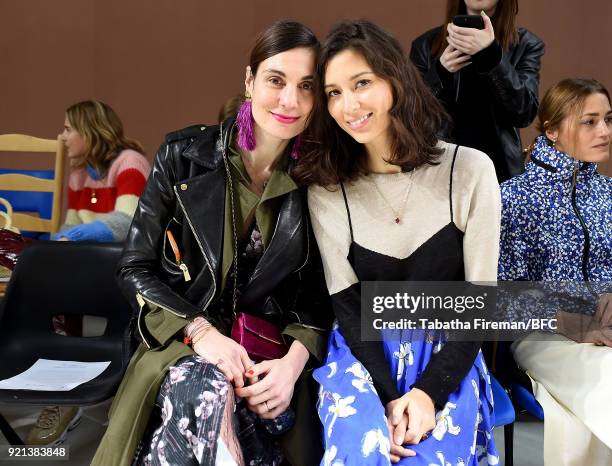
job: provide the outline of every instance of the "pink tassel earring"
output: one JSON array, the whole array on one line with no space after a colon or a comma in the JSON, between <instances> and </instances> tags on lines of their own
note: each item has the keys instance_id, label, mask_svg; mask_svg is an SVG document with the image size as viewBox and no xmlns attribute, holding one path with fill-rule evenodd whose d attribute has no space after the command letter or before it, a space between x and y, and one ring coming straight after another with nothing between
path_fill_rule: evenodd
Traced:
<instances>
[{"instance_id":1,"label":"pink tassel earring","mask_svg":"<svg viewBox=\"0 0 612 466\"><path fill-rule=\"evenodd\" d=\"M254 130L254 120L252 114L252 104L250 95L246 92L244 101L241 105L237 114L236 121L239 130L238 137L238 146L244 150L251 150L255 149L256 145Z\"/></svg>"},{"instance_id":2,"label":"pink tassel earring","mask_svg":"<svg viewBox=\"0 0 612 466\"><path fill-rule=\"evenodd\" d=\"M302 142L301 135L298 135L294 140L292 149L290 155L292 159L297 160L299 159L301 146Z\"/></svg>"}]
</instances>

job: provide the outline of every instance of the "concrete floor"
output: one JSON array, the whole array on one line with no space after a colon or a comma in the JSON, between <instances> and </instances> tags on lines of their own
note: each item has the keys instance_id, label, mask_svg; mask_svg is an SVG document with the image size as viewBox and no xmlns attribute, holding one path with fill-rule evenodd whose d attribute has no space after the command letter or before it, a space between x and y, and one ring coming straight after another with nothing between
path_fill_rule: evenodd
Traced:
<instances>
[{"instance_id":1,"label":"concrete floor","mask_svg":"<svg viewBox=\"0 0 612 466\"><path fill-rule=\"evenodd\" d=\"M515 423L514 432L514 466L543 466L543 422L528 415L518 415ZM494 435L500 458L500 465L505 465L504 450L504 432L503 428L495 428Z\"/></svg>"},{"instance_id":2,"label":"concrete floor","mask_svg":"<svg viewBox=\"0 0 612 466\"><path fill-rule=\"evenodd\" d=\"M68 439L64 445L69 447L70 461L18 461L20 466L88 466L105 429L106 415L110 402L106 402L101 404L85 408L81 423L72 431L68 435ZM526 416L519 416L519 421L515 423L514 438L514 466L543 466L543 423ZM0 411L20 435L24 438L37 417L40 408L21 405L0 404ZM495 431L496 443L501 456L500 465L506 464L503 458L504 451L503 429L498 427ZM0 444L7 444L6 440L0 433Z\"/></svg>"},{"instance_id":3,"label":"concrete floor","mask_svg":"<svg viewBox=\"0 0 612 466\"><path fill-rule=\"evenodd\" d=\"M59 461L41 460L23 461L16 463L22 466L85 466L89 465L99 442L105 430L106 414L111 402L107 402L84 408L81 422L75 429L68 433L67 441L61 445L69 447L69 460ZM30 429L36 420L40 411L40 407L21 405L0 404L0 411L22 439L26 437ZM0 445L8 443L2 434L0 434ZM4 463L0 461L0 465Z\"/></svg>"}]
</instances>

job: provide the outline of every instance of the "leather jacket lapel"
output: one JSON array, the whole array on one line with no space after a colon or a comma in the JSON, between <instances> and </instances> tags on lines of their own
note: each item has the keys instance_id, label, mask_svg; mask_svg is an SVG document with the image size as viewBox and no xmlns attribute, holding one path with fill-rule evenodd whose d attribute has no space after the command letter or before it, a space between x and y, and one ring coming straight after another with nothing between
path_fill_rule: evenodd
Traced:
<instances>
[{"instance_id":1,"label":"leather jacket lapel","mask_svg":"<svg viewBox=\"0 0 612 466\"><path fill-rule=\"evenodd\" d=\"M233 118L225 121L222 125L218 127L220 131L208 132L205 137L196 139L182 152L182 156L197 164L210 170L214 170L223 165L222 164L223 151L227 149L231 132L231 128L234 123ZM211 147L214 143L214 148L212 156L208 155Z\"/></svg>"},{"instance_id":2,"label":"leather jacket lapel","mask_svg":"<svg viewBox=\"0 0 612 466\"><path fill-rule=\"evenodd\" d=\"M303 199L298 189L287 194L280 209L276 226L268 247L259 261L240 299L240 306L246 308L266 296L291 273L301 268L308 258L308 226L305 219Z\"/></svg>"},{"instance_id":3,"label":"leather jacket lapel","mask_svg":"<svg viewBox=\"0 0 612 466\"><path fill-rule=\"evenodd\" d=\"M196 140L181 154L197 164L210 170L176 183L174 189L187 221L200 247L213 275L215 294L221 291L219 286L215 286L220 274L223 242L226 188L226 174L222 160L223 152L229 142L230 128L234 121L226 121L220 133L210 136L216 138L213 157L202 157L210 147L210 140ZM200 274L194 281L191 289L200 289L198 282L201 279L210 286L209 279L206 274Z\"/></svg>"}]
</instances>

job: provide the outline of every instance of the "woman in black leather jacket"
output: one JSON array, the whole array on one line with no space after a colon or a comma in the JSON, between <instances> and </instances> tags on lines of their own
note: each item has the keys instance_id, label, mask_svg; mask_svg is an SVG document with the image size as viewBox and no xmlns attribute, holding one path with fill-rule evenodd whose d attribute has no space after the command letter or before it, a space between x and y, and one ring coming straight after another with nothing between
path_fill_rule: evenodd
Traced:
<instances>
[{"instance_id":1,"label":"woman in black leather jacket","mask_svg":"<svg viewBox=\"0 0 612 466\"><path fill-rule=\"evenodd\" d=\"M453 119L453 127L447 135L457 144L476 148L488 154L494 162L498 179L501 182L523 171L523 157L519 129L530 125L537 114L540 60L544 52L544 43L527 29L515 27L515 18L518 11L518 0L447 0L447 13L445 25L432 29L413 41L410 55L412 60ZM452 23L454 16L461 14L482 15L484 26L482 30L457 26Z\"/></svg>"},{"instance_id":2,"label":"woman in black leather jacket","mask_svg":"<svg viewBox=\"0 0 612 466\"><path fill-rule=\"evenodd\" d=\"M286 428L292 412L296 412L295 426L280 440L287 459L293 464L313 464L319 461L323 451L309 443L308 436L319 432L315 415L310 410L305 371L309 359L321 360L332 315L323 281L320 261L309 223L304 194L288 175L299 150L299 135L307 123L314 100L312 84L318 42L313 33L299 22L277 22L257 38L246 72L246 99L237 117L218 126L194 126L169 134L158 152L150 178L135 215L118 273L127 294L139 301L138 332L143 342L132 359L110 412L110 425L92 463L98 465L149 464L277 464L282 456L270 431L277 427ZM245 348L228 336L237 313L244 312L277 325L289 347L286 355L254 364Z\"/></svg>"}]
</instances>

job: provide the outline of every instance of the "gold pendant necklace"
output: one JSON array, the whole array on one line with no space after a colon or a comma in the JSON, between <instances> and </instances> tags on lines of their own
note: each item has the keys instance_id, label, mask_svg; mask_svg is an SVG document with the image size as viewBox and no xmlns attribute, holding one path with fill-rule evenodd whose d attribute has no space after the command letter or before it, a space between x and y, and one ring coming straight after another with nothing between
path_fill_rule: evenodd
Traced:
<instances>
[{"instance_id":1,"label":"gold pendant necklace","mask_svg":"<svg viewBox=\"0 0 612 466\"><path fill-rule=\"evenodd\" d=\"M398 225L402 223L402 214L405 209L406 204L413 182L414 169L413 169L410 176L409 180L409 184L406 189L404 197L400 205L400 209L396 210L387 199L383 194L376 182L373 178L371 180L374 187L380 197L385 203L394 215L393 222Z\"/></svg>"},{"instance_id":2,"label":"gold pendant necklace","mask_svg":"<svg viewBox=\"0 0 612 466\"><path fill-rule=\"evenodd\" d=\"M98 201L96 195L96 193L95 189L92 189L91 192L91 196L90 200L91 204L96 204Z\"/></svg>"}]
</instances>

